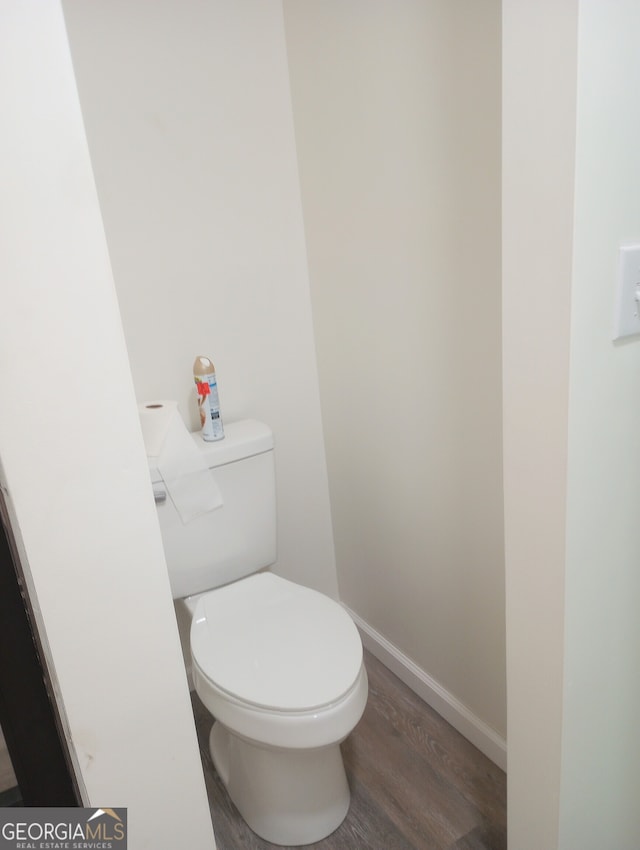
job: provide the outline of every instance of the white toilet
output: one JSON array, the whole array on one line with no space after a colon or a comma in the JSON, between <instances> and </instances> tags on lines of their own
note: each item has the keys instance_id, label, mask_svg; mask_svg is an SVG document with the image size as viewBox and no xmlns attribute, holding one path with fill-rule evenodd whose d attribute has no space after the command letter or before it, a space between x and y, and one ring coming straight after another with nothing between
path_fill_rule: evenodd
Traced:
<instances>
[{"instance_id":1,"label":"white toilet","mask_svg":"<svg viewBox=\"0 0 640 850\"><path fill-rule=\"evenodd\" d=\"M225 440L206 444L198 434L192 437L212 470L222 495L223 506L184 525L170 499L165 497L162 478L151 470L173 595L191 615L190 646L192 672L196 692L215 719L209 740L212 760L232 799L248 825L263 839L279 845L302 845L319 841L337 828L347 813L350 797L339 745L352 731L364 711L368 690L361 640L353 621L339 604L328 597L264 571L276 558L276 524L273 438L270 429L260 422L250 420L225 424Z\"/></svg>"}]
</instances>

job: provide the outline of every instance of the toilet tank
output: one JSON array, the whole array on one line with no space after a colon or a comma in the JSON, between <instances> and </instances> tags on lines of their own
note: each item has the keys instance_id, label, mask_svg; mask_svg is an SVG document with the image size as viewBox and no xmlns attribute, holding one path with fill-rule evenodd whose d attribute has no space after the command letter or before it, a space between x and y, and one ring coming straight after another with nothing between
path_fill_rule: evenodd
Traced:
<instances>
[{"instance_id":1,"label":"toilet tank","mask_svg":"<svg viewBox=\"0 0 640 850\"><path fill-rule=\"evenodd\" d=\"M198 449L202 453L221 492L222 506L184 524L168 494L161 500L166 490L158 470L150 468L173 597L178 599L217 587L248 575L272 564L276 557L276 521L273 437L268 425L252 420L225 423L225 438L216 442L205 442L199 433L191 435Z\"/></svg>"}]
</instances>

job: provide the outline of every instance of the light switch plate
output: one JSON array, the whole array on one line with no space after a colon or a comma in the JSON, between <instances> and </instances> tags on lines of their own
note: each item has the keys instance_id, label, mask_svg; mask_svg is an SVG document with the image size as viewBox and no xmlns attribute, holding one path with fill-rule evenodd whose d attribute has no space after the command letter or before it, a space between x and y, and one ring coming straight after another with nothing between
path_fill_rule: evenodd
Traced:
<instances>
[{"instance_id":1,"label":"light switch plate","mask_svg":"<svg viewBox=\"0 0 640 850\"><path fill-rule=\"evenodd\" d=\"M614 320L614 332L613 339L616 340L640 334L640 245L629 245L620 247L618 276Z\"/></svg>"}]
</instances>

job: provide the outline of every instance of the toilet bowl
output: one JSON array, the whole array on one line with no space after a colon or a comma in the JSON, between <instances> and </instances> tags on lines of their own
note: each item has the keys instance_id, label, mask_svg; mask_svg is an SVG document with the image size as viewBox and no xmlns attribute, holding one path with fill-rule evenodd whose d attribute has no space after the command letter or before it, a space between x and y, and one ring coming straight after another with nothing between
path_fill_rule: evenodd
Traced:
<instances>
[{"instance_id":1,"label":"toilet bowl","mask_svg":"<svg viewBox=\"0 0 640 850\"><path fill-rule=\"evenodd\" d=\"M336 830L349 808L349 792L339 746L359 721L366 703L368 686L360 638L352 620L340 605L321 594L269 573L260 573L201 595L194 602L191 635L192 673L196 692L215 720L209 740L213 763L242 817L256 833L267 840L280 845L301 845L316 842Z\"/></svg>"},{"instance_id":2,"label":"toilet bowl","mask_svg":"<svg viewBox=\"0 0 640 850\"><path fill-rule=\"evenodd\" d=\"M186 521L178 511L157 463L149 462L168 571L177 612L187 611L183 648L197 694L214 718L209 744L213 763L242 817L259 836L278 845L303 845L319 841L337 828L347 813L350 796L339 745L353 729L364 711L368 687L360 635L348 614L338 603L316 591L264 571L276 562L276 515L274 447L272 431L261 422L246 420L225 425L225 439L205 444L196 433L192 438L219 491L218 506ZM190 486L187 467L182 489Z\"/></svg>"}]
</instances>

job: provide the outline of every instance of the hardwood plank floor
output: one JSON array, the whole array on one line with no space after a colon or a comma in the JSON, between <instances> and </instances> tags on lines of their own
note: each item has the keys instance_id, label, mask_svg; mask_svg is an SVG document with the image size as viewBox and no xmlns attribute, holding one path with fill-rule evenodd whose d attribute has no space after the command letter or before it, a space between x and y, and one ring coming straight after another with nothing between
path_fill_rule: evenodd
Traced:
<instances>
[{"instance_id":1,"label":"hardwood plank floor","mask_svg":"<svg viewBox=\"0 0 640 850\"><path fill-rule=\"evenodd\" d=\"M364 652L369 678L369 699L363 718L342 747L352 798L350 810L344 822L331 836L309 847L319 850L506 850L506 775L369 653ZM259 838L248 828L235 809L213 767L208 750L208 739L212 719L196 695L192 694L200 747L218 850L271 850L276 846Z\"/></svg>"},{"instance_id":2,"label":"hardwood plank floor","mask_svg":"<svg viewBox=\"0 0 640 850\"><path fill-rule=\"evenodd\" d=\"M10 758L4 742L0 739L0 792L15 787L17 783Z\"/></svg>"}]
</instances>

